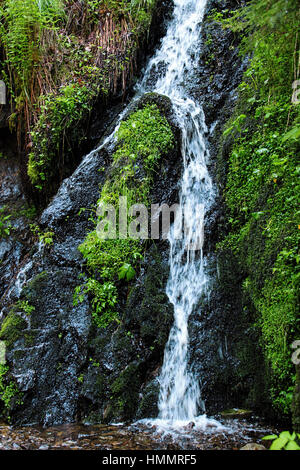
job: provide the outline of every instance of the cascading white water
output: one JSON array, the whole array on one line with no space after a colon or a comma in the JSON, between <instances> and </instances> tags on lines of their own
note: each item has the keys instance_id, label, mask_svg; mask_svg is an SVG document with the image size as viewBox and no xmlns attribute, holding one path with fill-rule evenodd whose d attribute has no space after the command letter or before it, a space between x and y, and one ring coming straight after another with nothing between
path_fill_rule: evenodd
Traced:
<instances>
[{"instance_id":1,"label":"cascading white water","mask_svg":"<svg viewBox=\"0 0 300 470\"><path fill-rule=\"evenodd\" d=\"M207 131L202 108L189 96L186 80L192 79L199 55L199 36L206 0L175 0L174 18L169 25L167 33L158 51L148 65L138 93L153 91L169 97L172 102L182 134L182 153L184 161L184 170L181 183L180 205L184 212L185 234L182 240L178 239L178 233L181 228L181 219L177 218L169 233L170 251L170 274L167 286L167 294L174 307L174 323L165 349L164 360L160 376L159 419L174 422L184 422L193 420L197 417L200 401L200 393L199 384L188 365L188 320L206 289L208 279L204 269L205 262L203 257L204 227L205 214L214 200L214 188L208 172L206 162L208 155L203 134ZM153 75L155 71L158 77L155 86L153 86Z\"/></svg>"}]
</instances>

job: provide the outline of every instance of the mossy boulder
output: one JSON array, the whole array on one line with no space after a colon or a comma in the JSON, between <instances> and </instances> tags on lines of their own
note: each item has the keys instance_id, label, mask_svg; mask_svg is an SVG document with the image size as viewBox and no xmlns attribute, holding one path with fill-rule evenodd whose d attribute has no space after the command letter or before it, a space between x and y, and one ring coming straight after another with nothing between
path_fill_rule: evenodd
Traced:
<instances>
[{"instance_id":1,"label":"mossy boulder","mask_svg":"<svg viewBox=\"0 0 300 470\"><path fill-rule=\"evenodd\" d=\"M9 312L7 317L3 321L0 332L0 339L5 341L6 345L8 349L12 348L16 341L22 337L23 333L27 326L26 320L22 317L20 313L17 313L14 309Z\"/></svg>"},{"instance_id":2,"label":"mossy boulder","mask_svg":"<svg viewBox=\"0 0 300 470\"><path fill-rule=\"evenodd\" d=\"M82 412L88 421L94 418L98 421L102 409L104 422L134 420L137 416L145 418L150 410L153 417L157 414L158 386L148 388L148 383L151 383L162 363L164 350L173 320L173 309L166 294L166 285L169 274L169 266L168 262L169 246L166 241L150 241L143 243L144 259L136 268L137 277L128 284L117 280L118 296L119 324L113 321L105 328L97 328L94 324L90 335L88 355L99 363L99 372L103 375L105 384L101 403L94 393L94 378L89 374L84 374L85 387L82 391ZM160 178L154 177L148 195L151 202L163 201L171 205L175 202L178 195L178 181L181 175L179 133L170 98L152 93L147 94L131 107L126 118L128 123L133 116L138 118L139 112L155 105L171 129L174 137L173 145L163 152L155 170L160 174ZM142 178L142 165L138 165L138 173ZM144 396L143 405L139 408L141 396Z\"/></svg>"}]
</instances>

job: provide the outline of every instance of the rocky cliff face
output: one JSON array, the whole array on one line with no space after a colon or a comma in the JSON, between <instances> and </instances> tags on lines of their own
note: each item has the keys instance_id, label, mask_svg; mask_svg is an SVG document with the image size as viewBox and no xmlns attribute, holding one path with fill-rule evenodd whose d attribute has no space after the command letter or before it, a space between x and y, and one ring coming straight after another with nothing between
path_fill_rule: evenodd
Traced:
<instances>
[{"instance_id":1,"label":"rocky cliff face","mask_svg":"<svg viewBox=\"0 0 300 470\"><path fill-rule=\"evenodd\" d=\"M0 243L2 302L2 330L2 337L7 343L7 363L10 368L10 379L15 381L23 397L23 405L12 402L10 414L14 423L39 423L47 425L78 420L93 422L127 421L156 416L159 385L157 379L173 316L165 291L169 271L167 242L149 243L138 277L129 291L120 286L122 316L120 325L98 330L91 322L91 307L87 299L75 307L73 303L73 294L83 269L83 260L78 248L92 226L88 212L79 209L92 207L99 199L99 190L105 182L111 162L112 147L105 147L86 156L71 176L64 181L54 198L41 214L39 223L42 234L50 233L51 243L33 242L28 227L30 218L20 220L16 233L25 239L5 238ZM201 318L194 314L190 319L191 359L202 384L202 397L206 403L208 413L215 413L227 407L249 406L263 411L268 377L262 367L263 362L257 343L258 333L252 326L253 318L245 317L242 307L243 301L239 282L242 276L232 260L223 255L218 258L212 255L208 257L208 269L211 273L212 293L210 299L201 299ZM207 220L205 252L214 253L216 244L224 230L222 191L226 175L226 147L220 153L222 128L230 116L237 97L236 90L248 62L238 56L238 40L229 30L224 30L209 18L213 9L234 8L239 1L208 1L199 45L202 51L196 80L189 84L192 94L203 106L208 127L207 138L211 154L210 170L219 186L219 196ZM171 125L176 141L175 149L166 155L160 165L159 174L151 190L151 201L170 204L178 201L178 185L182 169L178 129L168 99L156 95L143 98L139 104L155 103ZM24 199L20 185L14 181L15 165L11 159L2 165L3 181L1 192L1 204ZM95 144L104 134L108 134L121 107L119 103L108 112L105 119L95 111L89 139ZM157 21L151 32L153 44L162 31ZM29 315L24 308L25 302L34 308ZM167 7L169 2L161 2Z\"/></svg>"},{"instance_id":2,"label":"rocky cliff face","mask_svg":"<svg viewBox=\"0 0 300 470\"><path fill-rule=\"evenodd\" d=\"M16 286L14 282L5 297L5 326L2 330L2 337L8 344L7 359L12 377L23 394L23 405L10 410L15 423L29 423L36 422L48 425L85 418L91 421L106 421L133 418L137 413L141 415L155 414L157 387L155 377L159 368L172 319L172 308L168 303L164 288L168 273L166 250L161 250L155 245L149 248L138 279L129 296L124 292L122 306L124 310L122 323L119 327L111 326L106 329L97 329L92 325L90 307L87 300L74 308L73 293L79 283L82 261L78 248L92 224L89 220L89 212L80 210L94 205L99 197L99 191L107 176L99 171L100 167L109 169L111 150L105 148L86 157L71 177L65 180L58 193L40 217L40 228L53 234L53 244L45 245L40 242L33 246L30 255L22 267L21 285ZM160 167L161 176L152 189L152 201L162 200L170 204L176 198L177 184L181 172L180 155L177 144L173 152L166 156ZM170 104L166 98L152 95L140 101L140 106L154 102L168 118L176 134L176 127ZM26 302L35 308L27 316L22 306ZM150 380L144 398L140 399L141 391Z\"/></svg>"},{"instance_id":3,"label":"rocky cliff face","mask_svg":"<svg viewBox=\"0 0 300 470\"><path fill-rule=\"evenodd\" d=\"M7 348L6 358L10 371L6 380L16 384L23 397L21 407L14 398L10 404L10 415L15 423L41 423L45 425L72 421L86 417L95 421L132 418L140 401L137 393L145 380L159 365L172 319L171 306L165 305L164 280L167 275L166 259L160 262L161 255L155 246L150 250L136 285L127 301L125 292L123 306L127 313L122 327L96 331L92 325L90 306L87 300L75 308L73 304L74 289L79 283L83 260L78 249L92 225L87 210L80 213L80 209L94 206L99 198L99 192L111 164L111 150L105 148L86 157L70 178L66 179L51 203L38 218L23 195L17 151L14 140L5 129L0 146L7 158L1 160L1 204L9 207L8 232L1 240L1 256L2 320L1 339L5 341ZM99 111L95 105L89 139L89 146L98 144L105 131L111 132L114 126L114 119L123 107L120 96L112 101L111 106L104 112L102 102ZM153 194L159 193L154 200L163 200L164 185L169 188L165 197L167 201L173 198L180 172L180 151L175 149L173 154L160 166L164 176L153 190ZM166 20L172 12L172 2L161 1L154 14L146 48L138 52L137 60L141 67L145 59L164 32ZM155 101L175 127L169 103L163 98L153 97ZM119 378L120 386L115 385L115 396L110 412L107 407L113 383ZM29 225L39 223L38 239L30 230ZM141 298L143 301L144 315L138 316ZM43 243L43 234L48 234L50 243ZM128 386L132 378L136 381L136 388ZM154 279L153 265L157 265L157 279ZM34 310L26 314L26 305L30 305ZM1 123L5 128L5 115ZM106 168L107 172L99 172L101 168ZM129 403L132 397L134 405Z\"/></svg>"}]
</instances>

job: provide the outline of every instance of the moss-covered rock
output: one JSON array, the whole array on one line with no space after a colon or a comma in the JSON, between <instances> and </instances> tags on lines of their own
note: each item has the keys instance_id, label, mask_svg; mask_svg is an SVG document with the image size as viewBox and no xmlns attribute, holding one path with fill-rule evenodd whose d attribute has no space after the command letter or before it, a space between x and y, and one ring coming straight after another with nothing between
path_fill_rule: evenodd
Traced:
<instances>
[{"instance_id":1,"label":"moss-covered rock","mask_svg":"<svg viewBox=\"0 0 300 470\"><path fill-rule=\"evenodd\" d=\"M13 309L4 320L1 327L0 334L0 339L5 340L7 348L11 349L16 341L23 335L23 330L27 327L27 323L25 319L18 313Z\"/></svg>"},{"instance_id":2,"label":"moss-covered rock","mask_svg":"<svg viewBox=\"0 0 300 470\"><path fill-rule=\"evenodd\" d=\"M126 367L112 384L111 387L110 415L106 416L108 420L115 419L121 419L126 421L130 421L136 412L139 397L140 379L139 363L135 362L130 364Z\"/></svg>"},{"instance_id":3,"label":"moss-covered rock","mask_svg":"<svg viewBox=\"0 0 300 470\"><path fill-rule=\"evenodd\" d=\"M156 418L158 415L158 404L160 385L157 379L154 379L146 385L141 391L142 398L139 400L139 404L136 416L137 419L141 419L146 417L149 418Z\"/></svg>"},{"instance_id":4,"label":"moss-covered rock","mask_svg":"<svg viewBox=\"0 0 300 470\"><path fill-rule=\"evenodd\" d=\"M142 282L138 282L132 289L127 302L126 315L124 319L124 327L136 334L140 337L143 343L152 353L161 355L168 338L168 336L173 317L173 308L169 303L165 290L166 283L168 278L168 266L164 263L157 247L153 244L146 258L147 270Z\"/></svg>"},{"instance_id":5,"label":"moss-covered rock","mask_svg":"<svg viewBox=\"0 0 300 470\"><path fill-rule=\"evenodd\" d=\"M154 371L161 365L164 349L172 322L173 310L168 300L165 290L169 269L167 259L168 243L135 243L134 248L135 253L145 249L145 260L137 263L133 258L126 258L127 262L134 263L137 276L135 280L131 280L128 288L124 282L117 281L115 266L119 266L128 250L117 239L116 250L113 241L109 245L109 255L102 261L103 255L108 250L103 243L100 250L88 251L87 256L88 265L95 273L105 265L105 276L110 276L110 282L114 282L118 289L119 324L111 321L105 328L92 328L90 342L90 355L99 365L99 371L105 378L105 385L101 404L94 394L94 377L84 373L85 386L82 391L83 412L89 421L93 417L98 420L101 413L97 413L97 409L103 412L102 420L106 422L120 420L132 420L136 415L139 403L139 395L147 383L152 380ZM147 181L147 193L140 202L148 203L152 201L162 200L161 195L168 180L169 191L165 200L172 204L178 190L177 183L181 168L178 162L180 155L178 139L179 135L169 98L152 93L146 95L134 105L125 118L125 125L120 127L121 146L116 152L118 165L124 164L122 158L127 155L129 146L131 158L141 146L140 159L136 162L135 177L130 180L130 191L137 194L146 177ZM153 124L160 122L159 129L163 126L164 144L159 136L155 137L152 129L147 129L149 118ZM109 175L109 179L101 193L101 197L110 197L114 181L113 170ZM152 170L162 172L162 179L152 178ZM152 409L156 406L157 397L152 393ZM145 404L139 413L147 412ZM133 141L128 142L128 137L131 133ZM148 162L148 155L155 160Z\"/></svg>"},{"instance_id":6,"label":"moss-covered rock","mask_svg":"<svg viewBox=\"0 0 300 470\"><path fill-rule=\"evenodd\" d=\"M222 391L228 406L254 407L259 413L289 419L294 375L289 346L297 334L297 240L299 233L294 222L296 207L294 196L298 183L295 157L298 147L296 141L283 139L287 124L291 125L299 111L291 105L291 94L286 85L287 76L292 81L292 44L282 40L282 31L292 38L296 12L291 2L286 13L290 20L288 27L282 22L267 26L273 31L269 34L254 25L253 33L244 38L244 46L254 53L253 59L246 55L238 59L239 35L221 26L227 16L231 16L231 8L238 7L237 2L213 2L208 2L208 9L204 19L201 63L203 78L196 92L204 92L201 96L208 124L214 123L209 139L214 170L222 199L217 203L220 209L212 230L212 235L208 234L207 249L211 252L217 245L218 279L212 297L215 314L211 315L212 307L204 307L208 322L213 321L218 325L222 325L221 312L224 318L223 333L214 328L217 347L208 339L214 354L207 351L205 360L211 364L212 380L208 379L210 373L203 365L204 396L208 395L208 403L217 402ZM263 3L251 1L252 21L256 7L261 8ZM253 37L260 38L261 48L256 48ZM229 81L227 67L233 68ZM277 62L275 67L272 58Z\"/></svg>"},{"instance_id":7,"label":"moss-covered rock","mask_svg":"<svg viewBox=\"0 0 300 470\"><path fill-rule=\"evenodd\" d=\"M83 373L82 398L82 414L88 422L130 421L137 417L146 418L151 409L151 416L156 416L158 393L158 384L153 384L153 378L161 364L165 345L168 338L173 316L173 310L165 294L165 286L168 274L168 267L162 260L157 247L154 244L147 254L145 262L127 300L121 324L117 327L110 325L107 329L95 330L91 332L89 355L98 366L92 374L90 364L87 373ZM101 398L96 392L96 381L99 373L103 379L103 385ZM143 397L141 406L141 395Z\"/></svg>"}]
</instances>

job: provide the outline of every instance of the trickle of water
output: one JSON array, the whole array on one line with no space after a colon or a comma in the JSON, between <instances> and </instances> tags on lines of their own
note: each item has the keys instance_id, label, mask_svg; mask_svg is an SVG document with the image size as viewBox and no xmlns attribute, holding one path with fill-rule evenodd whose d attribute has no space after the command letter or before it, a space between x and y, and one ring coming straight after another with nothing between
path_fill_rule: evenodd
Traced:
<instances>
[{"instance_id":1,"label":"trickle of water","mask_svg":"<svg viewBox=\"0 0 300 470\"><path fill-rule=\"evenodd\" d=\"M165 349L164 360L160 376L159 419L176 423L195 420L201 407L204 412L204 405L201 401L199 383L189 366L188 345L189 347L188 320L208 286L208 278L205 272L205 261L203 254L205 215L215 198L215 191L207 167L208 152L206 148L204 135L207 131L203 110L189 95L186 80L192 81L199 54L199 42L200 30L206 4L206 0L175 0L174 15L160 48L149 62L138 93L153 91L169 97L172 102L182 134L182 152L184 163L184 170L181 183L180 204L183 211L185 224L184 238L178 239L182 221L178 216L169 234L170 250L170 274L167 286L167 294L174 307L174 323ZM153 87L153 76L156 72L157 79L156 83Z\"/></svg>"}]
</instances>

